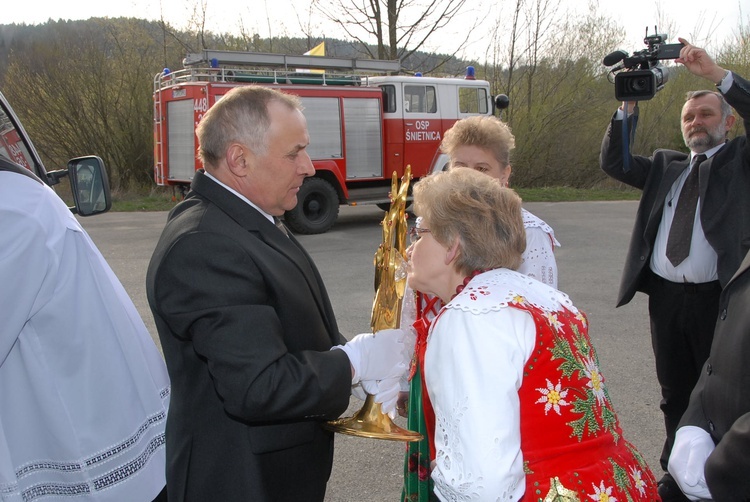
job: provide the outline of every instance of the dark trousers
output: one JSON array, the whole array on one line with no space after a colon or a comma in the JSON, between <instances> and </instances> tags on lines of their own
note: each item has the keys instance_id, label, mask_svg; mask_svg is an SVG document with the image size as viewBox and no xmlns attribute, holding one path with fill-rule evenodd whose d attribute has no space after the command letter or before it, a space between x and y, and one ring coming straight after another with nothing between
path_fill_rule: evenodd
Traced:
<instances>
[{"instance_id":1,"label":"dark trousers","mask_svg":"<svg viewBox=\"0 0 750 502\"><path fill-rule=\"evenodd\" d=\"M661 468L666 471L678 424L687 407L691 392L699 377L701 369L709 354L718 312L719 299L721 288L718 281L700 284L674 283L665 280L652 273L649 288L649 310L653 351L655 358L657 378L661 387L662 397L660 407L664 415L666 434L666 439L660 459Z\"/></svg>"}]
</instances>

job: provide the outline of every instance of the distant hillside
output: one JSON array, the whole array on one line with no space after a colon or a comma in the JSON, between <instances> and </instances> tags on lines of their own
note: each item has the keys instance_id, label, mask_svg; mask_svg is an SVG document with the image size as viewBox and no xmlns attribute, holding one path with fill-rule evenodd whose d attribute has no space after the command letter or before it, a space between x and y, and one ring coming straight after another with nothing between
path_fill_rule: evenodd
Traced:
<instances>
[{"instance_id":1,"label":"distant hillside","mask_svg":"<svg viewBox=\"0 0 750 502\"><path fill-rule=\"evenodd\" d=\"M87 20L73 21L58 21L50 20L46 23L38 25L12 24L0 24L0 84L4 79L11 52L22 53L29 47L33 45L57 44L56 35L61 29L76 31L90 35L92 31L97 32L103 23L117 24L136 21L156 37L162 37L165 43L174 46L175 42L184 48L184 53L200 51L202 47L218 50L234 50L294 54L302 54L324 40L321 38L295 37L279 37L271 39L264 39L254 35L250 40L224 34L205 33L202 37L190 32L175 30L156 21L137 20L122 18L107 19L93 18ZM416 52L401 63L404 73L422 72L426 74L445 76L460 76L464 74L466 66L475 63L458 59L450 55L421 52ZM327 56L351 58L367 58L365 51L355 43L343 40L326 38L325 43ZM179 62L164 61L165 65L174 68L180 66ZM370 47L371 52L376 52L374 47Z\"/></svg>"}]
</instances>

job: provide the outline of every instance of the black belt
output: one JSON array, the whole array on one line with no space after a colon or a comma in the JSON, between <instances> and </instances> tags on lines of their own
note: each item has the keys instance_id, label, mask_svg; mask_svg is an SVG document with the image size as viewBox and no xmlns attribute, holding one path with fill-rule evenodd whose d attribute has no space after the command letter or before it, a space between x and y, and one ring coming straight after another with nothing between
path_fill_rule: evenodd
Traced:
<instances>
[{"instance_id":1,"label":"black belt","mask_svg":"<svg viewBox=\"0 0 750 502\"><path fill-rule=\"evenodd\" d=\"M651 273L652 280L661 287L663 288L683 291L688 293L692 293L710 291L721 291L721 286L718 280L702 283L678 283L667 280L652 272Z\"/></svg>"}]
</instances>

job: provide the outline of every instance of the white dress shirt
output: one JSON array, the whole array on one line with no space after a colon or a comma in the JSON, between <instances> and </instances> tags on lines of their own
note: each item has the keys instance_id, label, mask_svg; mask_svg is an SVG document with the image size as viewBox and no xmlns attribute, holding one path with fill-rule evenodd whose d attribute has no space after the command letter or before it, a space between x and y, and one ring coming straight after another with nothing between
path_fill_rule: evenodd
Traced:
<instances>
[{"instance_id":1,"label":"white dress shirt","mask_svg":"<svg viewBox=\"0 0 750 502\"><path fill-rule=\"evenodd\" d=\"M700 219L700 213L702 201L698 199L693 225L693 230L689 255L685 260L675 267L666 256L667 241L680 193L690 171L698 166L688 166L677 179L667 194L661 220L658 229L650 264L651 270L668 281L679 283L703 283L718 280L717 254L705 237ZM723 143L703 153L708 160L725 145ZM696 153L691 153L689 160L691 162Z\"/></svg>"}]
</instances>

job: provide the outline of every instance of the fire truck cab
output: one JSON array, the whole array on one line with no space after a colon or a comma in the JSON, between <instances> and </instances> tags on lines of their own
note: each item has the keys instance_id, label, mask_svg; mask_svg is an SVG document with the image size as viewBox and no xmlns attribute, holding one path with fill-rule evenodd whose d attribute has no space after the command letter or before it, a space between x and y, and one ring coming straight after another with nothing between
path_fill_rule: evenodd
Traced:
<instances>
[{"instance_id":1,"label":"fire truck cab","mask_svg":"<svg viewBox=\"0 0 750 502\"><path fill-rule=\"evenodd\" d=\"M414 76L374 76L367 73L396 73L401 68L398 61L362 60L326 57L216 51L188 55L184 62L185 69L175 72L165 70L154 78L154 134L155 180L158 185L178 186L184 193L201 163L196 157L197 145L195 129L203 114L233 87L252 84L265 85L299 96L302 102L310 136L308 151L316 171L314 176L306 179L298 195L298 205L285 214L285 222L294 232L306 234L326 232L336 222L339 205L377 204L386 209L390 203L389 194L393 172L400 177L408 165L415 180L429 173L437 150L445 132L459 119L473 115L491 115L495 107L488 82L474 79L472 73L465 78L441 78Z\"/></svg>"}]
</instances>

